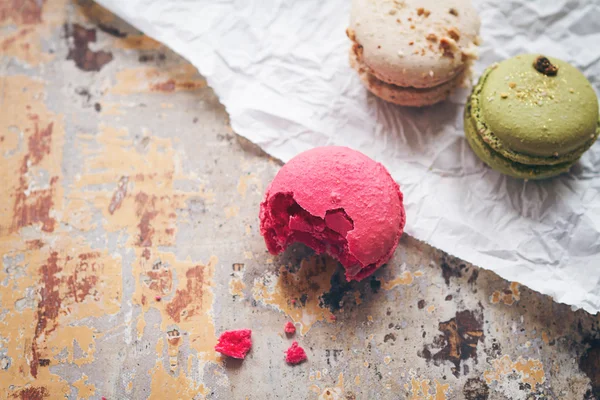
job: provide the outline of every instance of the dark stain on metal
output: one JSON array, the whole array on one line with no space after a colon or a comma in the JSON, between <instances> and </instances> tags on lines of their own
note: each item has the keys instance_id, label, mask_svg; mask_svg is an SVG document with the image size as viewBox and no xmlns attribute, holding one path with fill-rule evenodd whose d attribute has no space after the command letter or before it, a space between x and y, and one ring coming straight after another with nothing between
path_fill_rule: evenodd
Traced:
<instances>
[{"instance_id":1,"label":"dark stain on metal","mask_svg":"<svg viewBox=\"0 0 600 400\"><path fill-rule=\"evenodd\" d=\"M64 27L65 37L72 39L72 43L69 43L69 51L67 56L67 60L73 60L78 68L83 71L99 71L114 58L111 52L103 51L93 51L89 48L89 44L96 42L96 30L93 28L88 29L78 24L69 25L65 23Z\"/></svg>"},{"instance_id":2,"label":"dark stain on metal","mask_svg":"<svg viewBox=\"0 0 600 400\"><path fill-rule=\"evenodd\" d=\"M123 32L122 32L116 28L106 24L102 23L98 23L97 26L101 31L106 33L114 37L120 38L124 38L127 37L127 33Z\"/></svg>"},{"instance_id":3,"label":"dark stain on metal","mask_svg":"<svg viewBox=\"0 0 600 400\"><path fill-rule=\"evenodd\" d=\"M9 1L0 1L0 22L4 22L12 19L16 24L23 24L27 25L38 24L42 22L43 7L46 1L47 0L13 0Z\"/></svg>"},{"instance_id":4,"label":"dark stain on metal","mask_svg":"<svg viewBox=\"0 0 600 400\"><path fill-rule=\"evenodd\" d=\"M394 333L389 333L384 336L384 343L391 342L392 342L391 344L396 341L396 337Z\"/></svg>"},{"instance_id":5,"label":"dark stain on metal","mask_svg":"<svg viewBox=\"0 0 600 400\"><path fill-rule=\"evenodd\" d=\"M100 103L95 103L94 106L94 108L96 112L100 112L102 111L102 107Z\"/></svg>"},{"instance_id":6,"label":"dark stain on metal","mask_svg":"<svg viewBox=\"0 0 600 400\"><path fill-rule=\"evenodd\" d=\"M370 281L369 282L370 287L373 293L377 293L381 287L381 281L374 277L371 277Z\"/></svg>"},{"instance_id":7,"label":"dark stain on metal","mask_svg":"<svg viewBox=\"0 0 600 400\"><path fill-rule=\"evenodd\" d=\"M466 400L487 400L489 397L489 388L487 384L482 380L478 378L469 378L466 382L463 388L463 394Z\"/></svg>"},{"instance_id":8,"label":"dark stain on metal","mask_svg":"<svg viewBox=\"0 0 600 400\"><path fill-rule=\"evenodd\" d=\"M88 102L90 101L92 96L88 89L84 87L79 87L75 89L75 93L80 96L84 97L86 102Z\"/></svg>"},{"instance_id":9,"label":"dark stain on metal","mask_svg":"<svg viewBox=\"0 0 600 400\"><path fill-rule=\"evenodd\" d=\"M332 312L338 311L342 307L341 303L346 293L352 289L353 285L347 282L343 273L338 269L332 276L330 280L331 286L330 290L326 293L321 296L321 306L325 306L329 308Z\"/></svg>"},{"instance_id":10,"label":"dark stain on metal","mask_svg":"<svg viewBox=\"0 0 600 400\"><path fill-rule=\"evenodd\" d=\"M13 399L28 400L42 400L51 396L49 392L46 387L27 387L12 395Z\"/></svg>"},{"instance_id":11,"label":"dark stain on metal","mask_svg":"<svg viewBox=\"0 0 600 400\"><path fill-rule=\"evenodd\" d=\"M477 344L484 339L483 328L483 318L481 310L464 310L456 313L455 317L445 322L440 322L438 328L443 333L435 338L432 345L426 345L418 355L430 361L433 361L435 365L439 365L445 361L450 361L455 365L452 369L453 373L457 378L460 374L461 361L471 358L477 363ZM440 349L437 353L432 354L431 349Z\"/></svg>"},{"instance_id":12,"label":"dark stain on metal","mask_svg":"<svg viewBox=\"0 0 600 400\"><path fill-rule=\"evenodd\" d=\"M445 297L445 301L450 301L454 298L453 297L452 295L448 295Z\"/></svg>"},{"instance_id":13,"label":"dark stain on metal","mask_svg":"<svg viewBox=\"0 0 600 400\"><path fill-rule=\"evenodd\" d=\"M302 306L306 306L306 303L308 299L308 294L304 293L300 296L300 299L299 299L302 305Z\"/></svg>"},{"instance_id":14,"label":"dark stain on metal","mask_svg":"<svg viewBox=\"0 0 600 400\"><path fill-rule=\"evenodd\" d=\"M579 369L586 374L590 380L591 385L592 387L591 392L595 398L600 398L600 339L596 340L588 341L589 348L582 354L579 360Z\"/></svg>"},{"instance_id":15,"label":"dark stain on metal","mask_svg":"<svg viewBox=\"0 0 600 400\"><path fill-rule=\"evenodd\" d=\"M418 309L423 309L425 306L425 300L422 299L418 301L417 306L418 304Z\"/></svg>"},{"instance_id":16,"label":"dark stain on metal","mask_svg":"<svg viewBox=\"0 0 600 400\"><path fill-rule=\"evenodd\" d=\"M473 273L472 271L470 278L469 276L468 282L469 284L474 285L478 279L479 271L478 269L473 269Z\"/></svg>"},{"instance_id":17,"label":"dark stain on metal","mask_svg":"<svg viewBox=\"0 0 600 400\"><path fill-rule=\"evenodd\" d=\"M138 59L139 62L144 63L158 59L159 61L163 61L167 59L166 58L165 54L161 53L156 56L153 54L141 54Z\"/></svg>"},{"instance_id":18,"label":"dark stain on metal","mask_svg":"<svg viewBox=\"0 0 600 400\"><path fill-rule=\"evenodd\" d=\"M449 287L450 282L450 278L454 277L458 278L462 277L462 270L466 268L466 265L462 263L458 264L459 263L458 259L448 259L444 256L441 261L442 276L443 276L445 282Z\"/></svg>"},{"instance_id":19,"label":"dark stain on metal","mask_svg":"<svg viewBox=\"0 0 600 400\"><path fill-rule=\"evenodd\" d=\"M331 358L336 364L339 360L337 359L343 354L343 350L339 349L325 349L325 354L327 365L331 366Z\"/></svg>"},{"instance_id":20,"label":"dark stain on metal","mask_svg":"<svg viewBox=\"0 0 600 400\"><path fill-rule=\"evenodd\" d=\"M182 316L187 319L193 316L202 306L204 279L204 266L198 265L191 268L186 272L186 288L177 290L173 299L166 307L166 311L173 321L180 323Z\"/></svg>"},{"instance_id":21,"label":"dark stain on metal","mask_svg":"<svg viewBox=\"0 0 600 400\"><path fill-rule=\"evenodd\" d=\"M129 180L129 176L122 176L119 181L117 188L114 193L110 202L108 210L111 215L120 207L123 201L127 194L127 188Z\"/></svg>"},{"instance_id":22,"label":"dark stain on metal","mask_svg":"<svg viewBox=\"0 0 600 400\"><path fill-rule=\"evenodd\" d=\"M46 367L50 365L50 359L39 359L39 366L42 367Z\"/></svg>"},{"instance_id":23,"label":"dark stain on metal","mask_svg":"<svg viewBox=\"0 0 600 400\"><path fill-rule=\"evenodd\" d=\"M51 325L54 320L58 317L61 306L61 299L59 291L60 279L56 276L63 269L58 266L58 252L52 252L44 265L40 267L40 274L41 278L40 287L40 300L37 306L37 322L35 332L32 343L32 358L30 364L30 372L33 377L37 379L38 369L40 363L38 338L44 334L47 334L55 329L55 324Z\"/></svg>"}]
</instances>

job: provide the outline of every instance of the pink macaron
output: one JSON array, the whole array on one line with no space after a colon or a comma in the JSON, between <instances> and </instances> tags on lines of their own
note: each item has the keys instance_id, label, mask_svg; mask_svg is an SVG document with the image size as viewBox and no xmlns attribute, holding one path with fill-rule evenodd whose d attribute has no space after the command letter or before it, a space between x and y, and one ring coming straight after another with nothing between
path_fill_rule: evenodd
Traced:
<instances>
[{"instance_id":1,"label":"pink macaron","mask_svg":"<svg viewBox=\"0 0 600 400\"><path fill-rule=\"evenodd\" d=\"M390 259L399 242L405 223L405 213L402 194L399 187L384 166L361 153L345 147L330 146L311 149L296 156L283 166L267 189L265 198L260 207L261 233L264 237L267 247L272 254L279 254L294 242L302 242L319 253L327 253L339 260L346 269L347 280L361 280L371 274Z\"/></svg>"}]
</instances>

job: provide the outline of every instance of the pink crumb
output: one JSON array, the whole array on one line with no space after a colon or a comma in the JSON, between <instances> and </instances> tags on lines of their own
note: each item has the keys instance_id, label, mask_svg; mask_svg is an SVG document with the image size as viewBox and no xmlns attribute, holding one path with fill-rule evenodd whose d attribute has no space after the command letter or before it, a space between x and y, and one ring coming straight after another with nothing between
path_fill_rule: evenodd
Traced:
<instances>
[{"instance_id":1,"label":"pink crumb","mask_svg":"<svg viewBox=\"0 0 600 400\"><path fill-rule=\"evenodd\" d=\"M288 321L285 325L284 329L286 334L288 334L292 335L296 332L296 328L292 322Z\"/></svg>"},{"instance_id":2,"label":"pink crumb","mask_svg":"<svg viewBox=\"0 0 600 400\"><path fill-rule=\"evenodd\" d=\"M155 296L155 300L157 301L161 301L162 297L161 299L161 296Z\"/></svg>"},{"instance_id":3,"label":"pink crumb","mask_svg":"<svg viewBox=\"0 0 600 400\"><path fill-rule=\"evenodd\" d=\"M285 359L288 364L295 365L307 360L307 356L304 349L298 345L298 344L295 340L291 346L286 352L286 356Z\"/></svg>"},{"instance_id":4,"label":"pink crumb","mask_svg":"<svg viewBox=\"0 0 600 400\"><path fill-rule=\"evenodd\" d=\"M245 329L240 330L227 331L222 333L215 348L216 351L228 356L239 359L244 359L252 345L251 336L251 330Z\"/></svg>"},{"instance_id":5,"label":"pink crumb","mask_svg":"<svg viewBox=\"0 0 600 400\"><path fill-rule=\"evenodd\" d=\"M336 321L337 319L335 315L331 315L330 318L331 321Z\"/></svg>"}]
</instances>

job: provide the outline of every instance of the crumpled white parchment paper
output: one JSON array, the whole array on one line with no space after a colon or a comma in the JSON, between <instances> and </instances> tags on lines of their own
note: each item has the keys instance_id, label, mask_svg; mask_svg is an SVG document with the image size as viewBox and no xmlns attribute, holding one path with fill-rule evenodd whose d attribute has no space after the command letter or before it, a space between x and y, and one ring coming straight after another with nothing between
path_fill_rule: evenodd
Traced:
<instances>
[{"instance_id":1,"label":"crumpled white parchment paper","mask_svg":"<svg viewBox=\"0 0 600 400\"><path fill-rule=\"evenodd\" d=\"M399 183L405 195L408 233L452 254L567 303L594 313L600 311L600 143L596 143L568 175L544 182L525 182L505 177L485 167L470 150L463 134L462 113L468 90L461 90L444 103L425 109L408 109L388 104L368 94L348 64L349 41L345 36L351 0L96 0L150 36L164 43L193 63L215 91L229 113L233 129L257 144L274 157L286 161L303 150L322 145L345 145L361 151L384 164ZM475 67L476 78L490 64L523 52L542 53L570 61L583 71L599 92L600 82L600 0L474 0L482 21L480 58Z\"/></svg>"}]
</instances>

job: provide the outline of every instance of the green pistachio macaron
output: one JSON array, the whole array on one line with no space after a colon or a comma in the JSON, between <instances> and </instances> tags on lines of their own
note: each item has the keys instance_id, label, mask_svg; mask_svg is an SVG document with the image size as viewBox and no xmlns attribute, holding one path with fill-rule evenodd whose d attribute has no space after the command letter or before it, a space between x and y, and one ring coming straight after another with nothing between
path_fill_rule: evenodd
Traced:
<instances>
[{"instance_id":1,"label":"green pistachio macaron","mask_svg":"<svg viewBox=\"0 0 600 400\"><path fill-rule=\"evenodd\" d=\"M482 161L500 172L514 177L526 179L539 179L551 177L567 171L596 140L600 132L598 99L590 83L580 71L564 61L535 54L528 54L514 57L492 66L486 70L473 90L465 109L465 133L470 146Z\"/></svg>"}]
</instances>

